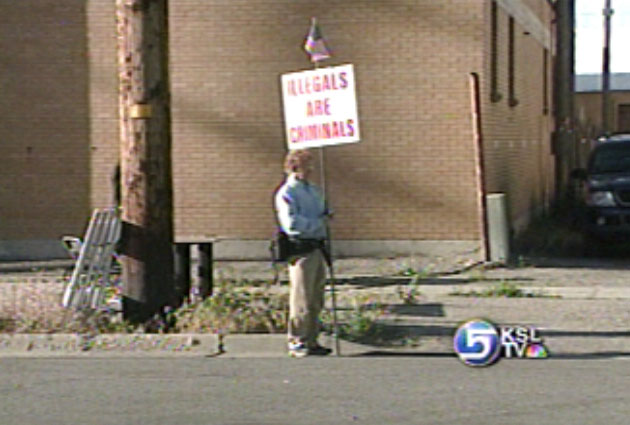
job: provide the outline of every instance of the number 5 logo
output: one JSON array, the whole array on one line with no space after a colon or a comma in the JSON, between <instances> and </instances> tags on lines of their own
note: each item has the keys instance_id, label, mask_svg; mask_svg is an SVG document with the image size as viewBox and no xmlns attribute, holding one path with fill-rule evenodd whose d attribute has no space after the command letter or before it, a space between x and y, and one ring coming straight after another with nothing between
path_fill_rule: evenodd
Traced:
<instances>
[{"instance_id":1,"label":"number 5 logo","mask_svg":"<svg viewBox=\"0 0 630 425\"><path fill-rule=\"evenodd\" d=\"M500 353L500 338L495 326L486 320L476 319L467 322L458 327L457 331L454 337L454 350L465 364L472 366L484 366L492 364L497 358Z\"/></svg>"}]
</instances>

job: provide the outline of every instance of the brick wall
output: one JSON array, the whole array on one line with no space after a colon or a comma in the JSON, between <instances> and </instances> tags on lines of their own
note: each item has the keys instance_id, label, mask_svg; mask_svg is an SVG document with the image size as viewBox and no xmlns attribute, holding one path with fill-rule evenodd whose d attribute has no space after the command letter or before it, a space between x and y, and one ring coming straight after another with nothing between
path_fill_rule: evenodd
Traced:
<instances>
[{"instance_id":1,"label":"brick wall","mask_svg":"<svg viewBox=\"0 0 630 425\"><path fill-rule=\"evenodd\" d=\"M553 185L549 140L551 115L542 115L542 45L540 33L528 33L534 15L546 26L551 16L546 0L504 3L530 8L518 15L516 47L516 88L519 106L489 102L489 1L449 0L353 1L179 0L170 4L175 220L176 236L219 235L237 239L267 239L274 224L270 195L282 178L281 165L285 150L279 80L282 73L312 68L301 47L312 16L317 16L334 58L324 65L355 64L362 143L325 149L328 190L337 214L333 229L338 240L475 240L479 238L468 74L475 71L481 75L488 189L508 193L512 218L517 221L547 198ZM3 93L0 103L3 118L1 150L9 165L1 170L2 239L56 237L61 233L82 231L89 208L111 205L111 177L118 155L115 1L0 1L0 44L8 65L0 70ZM505 92L507 11L501 7L499 33L499 88Z\"/></svg>"},{"instance_id":2,"label":"brick wall","mask_svg":"<svg viewBox=\"0 0 630 425\"><path fill-rule=\"evenodd\" d=\"M485 2L487 28L485 45L482 104L487 191L507 193L508 209L513 227L518 231L525 224L532 214L538 212L551 198L554 185L553 157L551 153L550 136L552 125L551 99L552 95L551 71L552 63L552 35L543 31L548 29L552 18L550 6L546 0L528 0L524 2L513 2L497 1L498 9L497 60L498 82L497 87L502 99L496 102L491 101L490 69L491 65L491 1ZM514 90L518 105L509 106L508 69L508 33L510 16L518 16L514 25ZM543 53L545 47L549 53L547 64L547 113L545 109L543 81L545 75ZM503 3L509 3L510 9L503 8Z\"/></svg>"},{"instance_id":3,"label":"brick wall","mask_svg":"<svg viewBox=\"0 0 630 425\"><path fill-rule=\"evenodd\" d=\"M89 162L89 123L88 84L89 74L87 64L85 2L65 0L0 0L0 157L4 160L0 171L0 240L8 240L57 238L65 233L81 233L89 212L90 171Z\"/></svg>"},{"instance_id":4,"label":"brick wall","mask_svg":"<svg viewBox=\"0 0 630 425\"><path fill-rule=\"evenodd\" d=\"M601 92L583 92L576 94L575 102L576 106L576 116L579 123L585 126L593 126L599 131L602 121L602 96ZM623 105L630 104L630 91L612 91L609 93L611 106L610 113L610 124L613 132L619 131L619 124L618 109L619 105Z\"/></svg>"},{"instance_id":5,"label":"brick wall","mask_svg":"<svg viewBox=\"0 0 630 425\"><path fill-rule=\"evenodd\" d=\"M113 205L114 200L112 179L115 167L118 163L119 153L118 89L116 20L115 13L115 0L88 0L86 4L88 50L90 82L89 91L90 123L90 161L91 167L90 180L91 184L90 201L93 208L101 208Z\"/></svg>"},{"instance_id":6,"label":"brick wall","mask_svg":"<svg viewBox=\"0 0 630 425\"><path fill-rule=\"evenodd\" d=\"M602 96L601 92L582 92L575 95L576 118L578 127L577 134L577 139L578 164L583 167L587 165L588 155L594 144L594 140L601 135L602 111ZM621 131L619 127L619 105L630 105L630 91L610 91L611 111L610 109L611 117L610 122L613 133Z\"/></svg>"},{"instance_id":7,"label":"brick wall","mask_svg":"<svg viewBox=\"0 0 630 425\"><path fill-rule=\"evenodd\" d=\"M478 238L468 79L469 71L482 68L480 45L483 39L483 5L476 0L375 2L371 1L337 2L322 1L184 0L171 3L171 24L176 234L183 235L216 234L235 238L258 239L268 238L274 222L271 209L271 193L280 180L284 141L279 79L282 73L312 68L301 48L312 15L317 17L334 56L326 65L355 64L362 143L326 149L327 185L337 215L333 229L338 239L467 240Z\"/></svg>"}]
</instances>

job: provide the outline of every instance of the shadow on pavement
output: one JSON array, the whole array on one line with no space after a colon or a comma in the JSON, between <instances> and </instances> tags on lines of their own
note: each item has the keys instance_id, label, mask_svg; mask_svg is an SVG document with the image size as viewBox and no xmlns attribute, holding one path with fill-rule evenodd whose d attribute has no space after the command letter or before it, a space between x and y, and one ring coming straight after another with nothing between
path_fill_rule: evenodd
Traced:
<instances>
[{"instance_id":1,"label":"shadow on pavement","mask_svg":"<svg viewBox=\"0 0 630 425\"><path fill-rule=\"evenodd\" d=\"M622 258L618 256L603 256L599 258L585 257L569 257L553 258L541 257L527 258L526 263L530 266L541 268L583 268L605 270L630 270L630 254L625 254L627 258Z\"/></svg>"},{"instance_id":2,"label":"shadow on pavement","mask_svg":"<svg viewBox=\"0 0 630 425\"><path fill-rule=\"evenodd\" d=\"M358 354L350 355L346 357L407 357L430 358L458 358L455 352L450 353L444 352L434 352L390 351L376 350ZM552 353L548 358L542 359L528 359L537 361L544 360L595 360L617 358L630 358L630 352L624 352L610 351L608 352L576 353ZM517 361L522 359L513 359Z\"/></svg>"},{"instance_id":3,"label":"shadow on pavement","mask_svg":"<svg viewBox=\"0 0 630 425\"><path fill-rule=\"evenodd\" d=\"M443 303L424 303L420 304L384 304L383 307L388 313L401 316L435 317L445 317L446 315L444 310ZM355 308L348 306L337 306L336 311L338 312L355 311Z\"/></svg>"},{"instance_id":4,"label":"shadow on pavement","mask_svg":"<svg viewBox=\"0 0 630 425\"><path fill-rule=\"evenodd\" d=\"M446 315L444 310L443 303L425 303L423 304L401 304L389 305L385 308L392 314L404 316L438 317L445 317Z\"/></svg>"},{"instance_id":5,"label":"shadow on pavement","mask_svg":"<svg viewBox=\"0 0 630 425\"><path fill-rule=\"evenodd\" d=\"M402 285L407 285L411 282L411 278L405 277L391 277L369 276L356 276L358 277L346 278L334 278L335 285L348 285L355 286L359 288L384 287Z\"/></svg>"},{"instance_id":6,"label":"shadow on pavement","mask_svg":"<svg viewBox=\"0 0 630 425\"><path fill-rule=\"evenodd\" d=\"M409 342L422 343L422 338L444 338L451 339L457 330L457 326L441 325L412 325L392 323L379 323L377 332L364 338L355 339L353 342L361 344L376 350L383 349L404 349L408 346ZM574 331L556 330L547 330L541 332L541 337L547 342L547 338L618 338L630 338L630 331L586 331L578 330ZM430 308L440 308L440 306L430 306ZM593 353L594 356L599 353Z\"/></svg>"},{"instance_id":7,"label":"shadow on pavement","mask_svg":"<svg viewBox=\"0 0 630 425\"><path fill-rule=\"evenodd\" d=\"M376 350L374 351L351 355L346 356L349 357L430 357L455 358L458 356L454 353L440 352L413 352L405 351L407 352L399 351L401 352L389 351Z\"/></svg>"},{"instance_id":8,"label":"shadow on pavement","mask_svg":"<svg viewBox=\"0 0 630 425\"><path fill-rule=\"evenodd\" d=\"M401 337L412 337L410 338L426 337L447 336L452 337L456 331L456 327L451 326L429 325L407 325L389 324L381 324L383 339L387 340L392 339L400 339Z\"/></svg>"},{"instance_id":9,"label":"shadow on pavement","mask_svg":"<svg viewBox=\"0 0 630 425\"><path fill-rule=\"evenodd\" d=\"M335 278L335 285L348 285L363 289L379 287L411 285L413 279L409 277L390 277L368 276L358 276L350 278ZM479 278L451 278L429 277L427 278L421 278L417 279L416 284L421 285L463 285L484 282L509 282L513 281L518 282L534 281L535 279L528 277L494 278L489 277Z\"/></svg>"},{"instance_id":10,"label":"shadow on pavement","mask_svg":"<svg viewBox=\"0 0 630 425\"><path fill-rule=\"evenodd\" d=\"M579 330L575 331L557 330L559 331L550 330L540 331L542 337L548 336L551 337L594 337L599 338L630 337L630 331L585 331Z\"/></svg>"},{"instance_id":11,"label":"shadow on pavement","mask_svg":"<svg viewBox=\"0 0 630 425\"><path fill-rule=\"evenodd\" d=\"M580 353L552 353L547 359L556 360L592 360L613 358L626 357L630 357L630 352L610 351L604 351L602 352Z\"/></svg>"},{"instance_id":12,"label":"shadow on pavement","mask_svg":"<svg viewBox=\"0 0 630 425\"><path fill-rule=\"evenodd\" d=\"M380 324L384 337L389 340L389 335L399 338L402 334L407 337L440 336L447 336L452 337L458 328L454 326L424 325L412 325L389 323ZM593 331L577 330L573 331L565 330L544 330L540 332L541 337L575 337L598 338L630 338L630 331ZM434 308L440 308L439 306Z\"/></svg>"}]
</instances>

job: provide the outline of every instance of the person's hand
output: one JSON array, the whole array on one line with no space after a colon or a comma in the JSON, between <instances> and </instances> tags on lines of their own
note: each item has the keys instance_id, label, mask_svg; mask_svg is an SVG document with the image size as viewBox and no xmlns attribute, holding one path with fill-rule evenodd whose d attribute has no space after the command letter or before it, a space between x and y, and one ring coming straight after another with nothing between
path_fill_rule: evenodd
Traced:
<instances>
[{"instance_id":1,"label":"person's hand","mask_svg":"<svg viewBox=\"0 0 630 425\"><path fill-rule=\"evenodd\" d=\"M329 219L333 219L334 213L335 212L331 209L327 209L329 208L325 209L323 213L322 212L322 217L325 218Z\"/></svg>"}]
</instances>

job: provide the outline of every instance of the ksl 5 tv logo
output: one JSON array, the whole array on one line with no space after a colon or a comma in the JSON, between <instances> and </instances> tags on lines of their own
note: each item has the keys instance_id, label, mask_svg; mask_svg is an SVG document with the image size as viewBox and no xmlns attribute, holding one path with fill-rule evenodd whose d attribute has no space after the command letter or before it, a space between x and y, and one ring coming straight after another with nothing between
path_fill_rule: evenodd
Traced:
<instances>
[{"instance_id":1,"label":"ksl 5 tv logo","mask_svg":"<svg viewBox=\"0 0 630 425\"><path fill-rule=\"evenodd\" d=\"M533 327L517 326L497 326L485 319L473 319L462 324L458 327L454 337L454 349L461 361L470 366L487 366L493 364L502 356L508 358L546 358L549 354L537 329Z\"/></svg>"}]
</instances>

